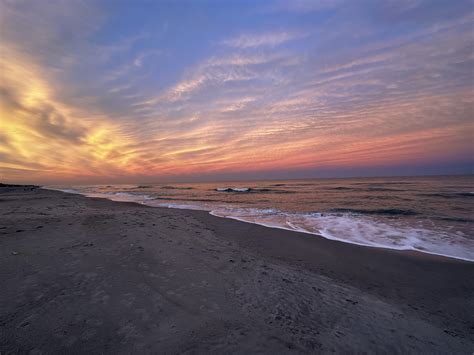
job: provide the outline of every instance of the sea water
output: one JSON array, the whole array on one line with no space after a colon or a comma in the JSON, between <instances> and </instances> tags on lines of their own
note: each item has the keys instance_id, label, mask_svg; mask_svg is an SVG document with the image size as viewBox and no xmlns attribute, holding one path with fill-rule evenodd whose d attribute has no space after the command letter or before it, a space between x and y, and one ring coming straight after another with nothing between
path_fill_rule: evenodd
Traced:
<instances>
[{"instance_id":1,"label":"sea water","mask_svg":"<svg viewBox=\"0 0 474 355\"><path fill-rule=\"evenodd\" d=\"M303 232L330 239L361 245L402 250L412 250L466 260L474 262L474 176L409 177L262 181L207 183L158 183L135 185L51 186L51 188L92 197L102 197L117 201L131 201L151 206L209 211L213 215L271 227Z\"/></svg>"}]
</instances>

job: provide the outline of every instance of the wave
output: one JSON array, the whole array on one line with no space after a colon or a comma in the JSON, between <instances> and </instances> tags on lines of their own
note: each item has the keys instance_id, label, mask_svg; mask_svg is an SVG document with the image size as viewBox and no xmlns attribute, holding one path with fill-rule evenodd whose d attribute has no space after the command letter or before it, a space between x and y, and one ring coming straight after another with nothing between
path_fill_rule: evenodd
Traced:
<instances>
[{"instance_id":1,"label":"wave","mask_svg":"<svg viewBox=\"0 0 474 355\"><path fill-rule=\"evenodd\" d=\"M379 192L389 191L398 192L407 191L407 190L392 188L373 187L368 187L367 189L363 190L364 191L374 192L375 191L381 191Z\"/></svg>"},{"instance_id":2,"label":"wave","mask_svg":"<svg viewBox=\"0 0 474 355\"><path fill-rule=\"evenodd\" d=\"M252 191L252 189L247 187L243 188L229 187L222 187L220 188L216 188L215 191L222 192L237 192L239 193L244 192L248 192Z\"/></svg>"},{"instance_id":3,"label":"wave","mask_svg":"<svg viewBox=\"0 0 474 355\"><path fill-rule=\"evenodd\" d=\"M312 183L304 184L290 184L281 183L277 184L274 184L266 185L272 188L275 187L296 187L313 186L320 186L317 184ZM276 191L272 189L271 189L269 190Z\"/></svg>"},{"instance_id":4,"label":"wave","mask_svg":"<svg viewBox=\"0 0 474 355\"><path fill-rule=\"evenodd\" d=\"M152 196L141 193L123 192L111 192L95 193L91 192L93 193L87 193L84 195L91 197L102 197L109 198L115 201L131 202L135 202L142 203L143 201L152 200L155 198Z\"/></svg>"},{"instance_id":5,"label":"wave","mask_svg":"<svg viewBox=\"0 0 474 355\"><path fill-rule=\"evenodd\" d=\"M418 215L418 213L414 211L410 210L396 209L375 209L369 210L361 209L339 208L334 208L329 211L335 213L343 213L362 214L383 215L398 216L396 215L405 216L409 216Z\"/></svg>"},{"instance_id":6,"label":"wave","mask_svg":"<svg viewBox=\"0 0 474 355\"><path fill-rule=\"evenodd\" d=\"M224 203L228 203L228 201L224 200L213 199L199 198L194 198L176 197L178 198L172 197L153 197L152 200L157 200L157 201L161 200L168 201L174 201L187 202L185 201L194 202L213 202ZM248 203L250 202L242 201L232 201L233 204L238 203Z\"/></svg>"},{"instance_id":7,"label":"wave","mask_svg":"<svg viewBox=\"0 0 474 355\"><path fill-rule=\"evenodd\" d=\"M304 186L318 186L318 184L316 183L296 183L294 184L287 184L287 186L295 186L299 187Z\"/></svg>"},{"instance_id":8,"label":"wave","mask_svg":"<svg viewBox=\"0 0 474 355\"><path fill-rule=\"evenodd\" d=\"M450 217L445 216L441 217L437 217L437 219L445 221L457 222L464 223L473 223L474 221L474 219L471 219L459 217Z\"/></svg>"},{"instance_id":9,"label":"wave","mask_svg":"<svg viewBox=\"0 0 474 355\"><path fill-rule=\"evenodd\" d=\"M438 193L432 193L418 194L418 196L432 197L451 198L473 197L474 197L474 193L472 192L440 192Z\"/></svg>"},{"instance_id":10,"label":"wave","mask_svg":"<svg viewBox=\"0 0 474 355\"><path fill-rule=\"evenodd\" d=\"M352 187L341 186L337 187L330 187L326 189L331 190L351 191L364 192L399 192L408 191L406 190L393 188L373 187L362 188L356 187Z\"/></svg>"},{"instance_id":11,"label":"wave","mask_svg":"<svg viewBox=\"0 0 474 355\"><path fill-rule=\"evenodd\" d=\"M155 207L161 207L179 209L192 210L205 211L209 211L205 208L204 208L202 204L196 204L198 205L190 204L189 204L169 203L165 204L159 204L158 206L152 205L150 206Z\"/></svg>"},{"instance_id":12,"label":"wave","mask_svg":"<svg viewBox=\"0 0 474 355\"><path fill-rule=\"evenodd\" d=\"M161 189L165 189L180 190L191 190L194 188L192 187L184 187L168 186L162 186Z\"/></svg>"},{"instance_id":13,"label":"wave","mask_svg":"<svg viewBox=\"0 0 474 355\"><path fill-rule=\"evenodd\" d=\"M414 182L396 181L394 182L354 182L349 184L352 185L368 185L377 186L396 185L410 185L419 184L418 182Z\"/></svg>"},{"instance_id":14,"label":"wave","mask_svg":"<svg viewBox=\"0 0 474 355\"><path fill-rule=\"evenodd\" d=\"M296 193L295 191L285 190L281 190L265 188L253 188L247 187L243 188L227 187L220 187L222 188L217 188L213 191L224 192L246 193L265 193L286 194L291 194Z\"/></svg>"},{"instance_id":15,"label":"wave","mask_svg":"<svg viewBox=\"0 0 474 355\"><path fill-rule=\"evenodd\" d=\"M469 261L474 261L474 240L462 238L463 243L459 243L460 236L441 231L435 231L398 224L388 224L365 217L343 214L317 213L306 214L302 213L287 213L272 209L253 209L249 208L239 209L219 209L211 211L212 215L270 227L318 235L328 239L365 246L399 250L412 250L425 253L449 257Z\"/></svg>"},{"instance_id":16,"label":"wave","mask_svg":"<svg viewBox=\"0 0 474 355\"><path fill-rule=\"evenodd\" d=\"M371 216L372 215L407 216L417 214L413 211L401 209L381 209L369 210L341 208L332 210L328 213L315 212L309 213L292 213L269 208L265 209L259 209L248 207L243 208L233 207L225 203L221 207L215 205L216 200L208 201L212 203L207 205L205 201L191 200L187 203L181 199L177 201L160 202L159 198L141 194L133 194L124 192L104 193L88 193L82 192L85 196L106 198L116 201L135 202L155 207L163 207L207 211L215 216L234 219L249 223L257 224L269 227L283 229L317 235L328 239L365 246L401 250L410 250L449 257L474 262L474 241L460 232L445 230L434 230L411 226L406 224L409 219L387 219L382 221ZM80 191L69 189L63 189L63 191L73 193L82 193Z\"/></svg>"}]
</instances>

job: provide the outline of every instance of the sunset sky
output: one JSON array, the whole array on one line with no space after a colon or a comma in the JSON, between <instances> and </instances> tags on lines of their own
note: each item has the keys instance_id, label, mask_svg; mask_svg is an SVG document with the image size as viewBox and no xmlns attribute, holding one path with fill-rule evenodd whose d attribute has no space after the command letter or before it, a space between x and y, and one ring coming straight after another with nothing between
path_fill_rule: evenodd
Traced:
<instances>
[{"instance_id":1,"label":"sunset sky","mask_svg":"<svg viewBox=\"0 0 474 355\"><path fill-rule=\"evenodd\" d=\"M0 0L0 182L67 183L218 180L227 179L472 173L474 149L474 50L473 45L474 3L470 1L403 0L391 1L337 0L303 1L20 1Z\"/></svg>"}]
</instances>

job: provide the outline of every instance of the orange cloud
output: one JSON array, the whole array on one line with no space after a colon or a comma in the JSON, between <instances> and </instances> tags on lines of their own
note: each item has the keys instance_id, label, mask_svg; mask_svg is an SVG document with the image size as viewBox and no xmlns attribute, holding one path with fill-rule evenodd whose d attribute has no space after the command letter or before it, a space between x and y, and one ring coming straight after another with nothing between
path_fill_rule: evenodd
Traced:
<instances>
[{"instance_id":1,"label":"orange cloud","mask_svg":"<svg viewBox=\"0 0 474 355\"><path fill-rule=\"evenodd\" d=\"M133 153L126 152L126 146L132 143L130 139L121 134L116 125L106 118L94 117L79 120L74 114L78 109L69 107L54 99L54 88L42 77L40 68L10 48L3 46L0 51L2 55L0 69L2 73L0 103L2 142L0 146L0 170L6 178L14 171L29 171L23 178L27 180L55 178L70 178L106 174L126 168L133 159Z\"/></svg>"},{"instance_id":2,"label":"orange cloud","mask_svg":"<svg viewBox=\"0 0 474 355\"><path fill-rule=\"evenodd\" d=\"M440 161L448 162L472 152L473 122L472 72L467 64L472 63L471 36L463 30L467 19L450 22L429 31L422 31L411 38L389 42L384 40L357 49L356 54L337 49L333 55L324 57L325 53L302 53L284 45L313 40L312 33L288 30L237 35L225 41L217 41L217 51L182 72L181 79L159 89L141 84L150 52L155 59L161 51L157 48L131 53L129 62L108 66L109 59L131 51L144 35L138 35L106 47L90 44L86 36L78 32L82 25L76 19L73 36L77 57L65 50L55 21L40 21L41 33L31 41L28 34L18 30L14 12L2 21L6 24L0 50L0 171L2 180L14 182L59 181L131 180L182 175L198 177L202 174L230 172L350 167ZM67 3L52 18L67 27ZM97 78L81 81L83 68L89 69ZM89 35L98 25L92 20L87 26ZM82 58L95 59L86 65L80 66ZM26 14L22 21L34 21L34 16ZM55 12L53 6L44 12Z\"/></svg>"}]
</instances>

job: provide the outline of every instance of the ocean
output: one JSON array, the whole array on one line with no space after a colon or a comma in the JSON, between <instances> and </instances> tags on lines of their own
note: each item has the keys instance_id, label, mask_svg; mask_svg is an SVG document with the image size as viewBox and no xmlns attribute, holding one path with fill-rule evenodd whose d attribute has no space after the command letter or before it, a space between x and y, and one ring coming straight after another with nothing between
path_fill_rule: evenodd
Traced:
<instances>
[{"instance_id":1,"label":"ocean","mask_svg":"<svg viewBox=\"0 0 474 355\"><path fill-rule=\"evenodd\" d=\"M213 215L271 227L302 232L329 239L366 246L402 250L412 250L470 261L474 261L474 176L461 176L367 178L260 181L205 183L159 183L136 185L108 185L52 186L48 188L95 197L101 197L116 201L131 201L151 206L209 211Z\"/></svg>"}]
</instances>

